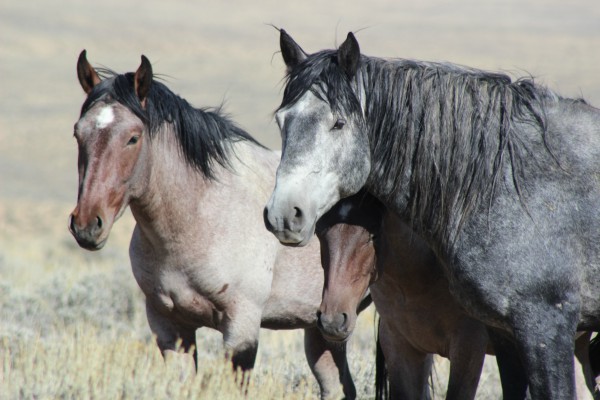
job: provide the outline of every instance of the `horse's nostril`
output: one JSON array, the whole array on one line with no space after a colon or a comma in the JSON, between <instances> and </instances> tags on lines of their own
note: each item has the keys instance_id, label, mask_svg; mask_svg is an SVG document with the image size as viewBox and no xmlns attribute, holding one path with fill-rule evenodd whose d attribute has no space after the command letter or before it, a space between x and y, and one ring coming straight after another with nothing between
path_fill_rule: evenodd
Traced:
<instances>
[{"instance_id":1,"label":"horse's nostril","mask_svg":"<svg viewBox=\"0 0 600 400\"><path fill-rule=\"evenodd\" d=\"M342 323L342 327L345 327L347 324L348 318L348 314L346 313L342 313L342 317L343 319Z\"/></svg>"},{"instance_id":2,"label":"horse's nostril","mask_svg":"<svg viewBox=\"0 0 600 400\"><path fill-rule=\"evenodd\" d=\"M68 227L71 232L74 233L76 231L75 228L74 217L72 213L69 217Z\"/></svg>"},{"instance_id":3,"label":"horse's nostril","mask_svg":"<svg viewBox=\"0 0 600 400\"><path fill-rule=\"evenodd\" d=\"M269 214L268 209L266 206L263 211L263 218L265 226L268 231L272 232L274 231L274 227L273 226L269 220L268 215Z\"/></svg>"},{"instance_id":4,"label":"horse's nostril","mask_svg":"<svg viewBox=\"0 0 600 400\"><path fill-rule=\"evenodd\" d=\"M98 216L96 217L97 223L97 227L100 229L102 229L103 223L102 219Z\"/></svg>"},{"instance_id":5,"label":"horse's nostril","mask_svg":"<svg viewBox=\"0 0 600 400\"><path fill-rule=\"evenodd\" d=\"M294 217L298 219L302 218L303 214L301 209L297 207L294 207L295 214Z\"/></svg>"}]
</instances>

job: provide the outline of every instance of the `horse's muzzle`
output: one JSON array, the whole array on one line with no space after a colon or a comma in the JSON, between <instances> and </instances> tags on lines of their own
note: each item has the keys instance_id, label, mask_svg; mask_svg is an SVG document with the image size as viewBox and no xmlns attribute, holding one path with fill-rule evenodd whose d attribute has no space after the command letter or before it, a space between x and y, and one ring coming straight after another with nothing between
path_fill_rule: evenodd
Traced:
<instances>
[{"instance_id":1,"label":"horse's muzzle","mask_svg":"<svg viewBox=\"0 0 600 400\"><path fill-rule=\"evenodd\" d=\"M337 342L344 342L349 339L351 332L349 325L349 318L347 313L323 313L319 311L317 313L317 325L322 334L327 340Z\"/></svg>"},{"instance_id":2,"label":"horse's muzzle","mask_svg":"<svg viewBox=\"0 0 600 400\"><path fill-rule=\"evenodd\" d=\"M284 216L274 216L275 213L269 213L269 208L265 206L263 214L264 223L267 230L275 235L282 244L290 246L305 246L312 236L312 231L310 235L306 235L303 228L307 228L301 211L297 208L293 210L292 215L288 217Z\"/></svg>"},{"instance_id":3,"label":"horse's muzzle","mask_svg":"<svg viewBox=\"0 0 600 400\"><path fill-rule=\"evenodd\" d=\"M89 224L82 227L77 224L75 215L71 214L69 217L69 221L68 226L69 230L81 248L93 251L100 250L105 245L107 238L102 238L104 224L102 219L98 216Z\"/></svg>"}]
</instances>

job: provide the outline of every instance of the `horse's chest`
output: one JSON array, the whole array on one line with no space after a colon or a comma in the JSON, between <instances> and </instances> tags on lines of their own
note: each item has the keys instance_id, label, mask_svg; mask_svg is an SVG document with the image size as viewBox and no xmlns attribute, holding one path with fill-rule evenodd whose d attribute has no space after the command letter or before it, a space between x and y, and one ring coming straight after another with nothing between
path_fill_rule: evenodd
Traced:
<instances>
[{"instance_id":1,"label":"horse's chest","mask_svg":"<svg viewBox=\"0 0 600 400\"><path fill-rule=\"evenodd\" d=\"M177 273L166 273L159 277L152 285L142 288L148 299L159 313L169 318L177 320L188 325L193 325L197 327L204 326L218 329L226 306L226 302L224 297L229 286L225 285L219 290L214 293L209 293L201 288L183 274Z\"/></svg>"}]
</instances>

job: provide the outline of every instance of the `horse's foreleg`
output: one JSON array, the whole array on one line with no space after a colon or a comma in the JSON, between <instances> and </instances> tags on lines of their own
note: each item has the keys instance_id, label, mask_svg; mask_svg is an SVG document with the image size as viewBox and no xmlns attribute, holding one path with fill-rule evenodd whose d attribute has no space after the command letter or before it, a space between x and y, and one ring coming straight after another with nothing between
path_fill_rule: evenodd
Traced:
<instances>
[{"instance_id":1,"label":"horse's foreleg","mask_svg":"<svg viewBox=\"0 0 600 400\"><path fill-rule=\"evenodd\" d=\"M485 326L479 322L470 319L463 321L459 329L453 333L452 342L449 351L450 369L450 373L446 398L448 400L474 399L477 389L489 340Z\"/></svg>"},{"instance_id":2,"label":"horse's foreleg","mask_svg":"<svg viewBox=\"0 0 600 400\"><path fill-rule=\"evenodd\" d=\"M433 362L433 355L416 350L402 335L397 332L391 331L382 320L379 331L379 337L380 343L385 359L390 387L390 398L395 399L414 399L427 400L431 399L431 391L428 383L431 373Z\"/></svg>"},{"instance_id":3,"label":"horse's foreleg","mask_svg":"<svg viewBox=\"0 0 600 400\"><path fill-rule=\"evenodd\" d=\"M181 379L184 379L195 371L198 365L198 354L196 346L195 328L178 324L157 312L147 300L146 302L146 312L149 325L152 332L156 337L157 344L164 358L170 363L176 364L180 370Z\"/></svg>"},{"instance_id":4,"label":"horse's foreleg","mask_svg":"<svg viewBox=\"0 0 600 400\"><path fill-rule=\"evenodd\" d=\"M519 309L514 311L513 329L517 346L522 356L523 363L528 377L530 395L534 399L566 399L571 400L576 398L573 356L574 352L574 342L577 314L575 305L564 301L554 305L546 304L520 304Z\"/></svg>"},{"instance_id":5,"label":"horse's foreleg","mask_svg":"<svg viewBox=\"0 0 600 400\"><path fill-rule=\"evenodd\" d=\"M356 390L348 366L346 355L346 347L345 343L332 343L325 340L317 328L315 327L305 329L304 342L305 352L308 363L319 385L322 399L337 399L341 398L352 399L356 398Z\"/></svg>"},{"instance_id":6,"label":"horse's foreleg","mask_svg":"<svg viewBox=\"0 0 600 400\"><path fill-rule=\"evenodd\" d=\"M589 400L593 399L593 394L595 390L595 382L590 362L589 345L592 332L582 332L575 342L575 353L576 357L575 362L576 363L575 370L576 384L577 398L580 400Z\"/></svg>"},{"instance_id":7,"label":"horse's foreleg","mask_svg":"<svg viewBox=\"0 0 600 400\"><path fill-rule=\"evenodd\" d=\"M246 342L240 345L236 345L231 351L231 359L233 366L235 370L239 369L244 372L246 372L254 368L254 366L257 354L258 344L258 338L255 340Z\"/></svg>"},{"instance_id":8,"label":"horse's foreleg","mask_svg":"<svg viewBox=\"0 0 600 400\"><path fill-rule=\"evenodd\" d=\"M234 370L242 370L244 383L249 376L249 372L254 366L257 353L261 319L261 309L251 304L240 304L238 308L244 314L238 314L233 310L224 318L222 332L227 356L231 359Z\"/></svg>"},{"instance_id":9,"label":"horse's foreleg","mask_svg":"<svg viewBox=\"0 0 600 400\"><path fill-rule=\"evenodd\" d=\"M503 395L503 399L508 400L521 400L525 399L528 385L526 372L518 353L517 347L512 338L508 338L507 334L495 328L487 327L488 335L493 345L502 386Z\"/></svg>"}]
</instances>

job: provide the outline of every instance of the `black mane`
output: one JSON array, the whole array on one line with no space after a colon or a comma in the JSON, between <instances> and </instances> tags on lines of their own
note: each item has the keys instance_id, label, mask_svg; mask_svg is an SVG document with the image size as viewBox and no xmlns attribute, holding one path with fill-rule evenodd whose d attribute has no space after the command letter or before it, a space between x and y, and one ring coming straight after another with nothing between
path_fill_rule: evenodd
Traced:
<instances>
[{"instance_id":1,"label":"black mane","mask_svg":"<svg viewBox=\"0 0 600 400\"><path fill-rule=\"evenodd\" d=\"M372 168L368 186L376 180L380 199L392 202L399 191L408 194L406 208L415 229L442 236L445 243L451 242L470 213L484 197L490 200L507 164L511 166L512 182L521 202L524 162L538 162L525 143L529 140L519 136L516 124L526 124L538 131L550 157L555 159L546 144L546 126L545 103L559 97L529 78L512 81L508 75L488 72L447 63L432 63L398 59L388 60L361 55L357 76L351 82L337 65L337 50L325 50L309 56L288 74L281 109L294 103L308 90L329 104L334 112L361 115L361 100L366 106L362 123L366 127L371 149ZM364 100L360 98L359 85L364 87Z\"/></svg>"},{"instance_id":2,"label":"black mane","mask_svg":"<svg viewBox=\"0 0 600 400\"><path fill-rule=\"evenodd\" d=\"M229 159L231 144L236 141L247 140L258 145L261 145L246 132L237 126L227 117L222 114L220 109L198 109L193 107L184 99L175 94L160 82L153 80L146 102L146 107L143 109L134 91L134 73L117 74L105 68L98 71L104 79L92 91L84 103L81 110L81 116L95 103L100 100L113 100L122 104L143 121L147 128L150 138L154 138L166 122L171 125L179 142L181 151L186 161L209 178L214 178L214 162L225 167L230 167Z\"/></svg>"}]
</instances>

